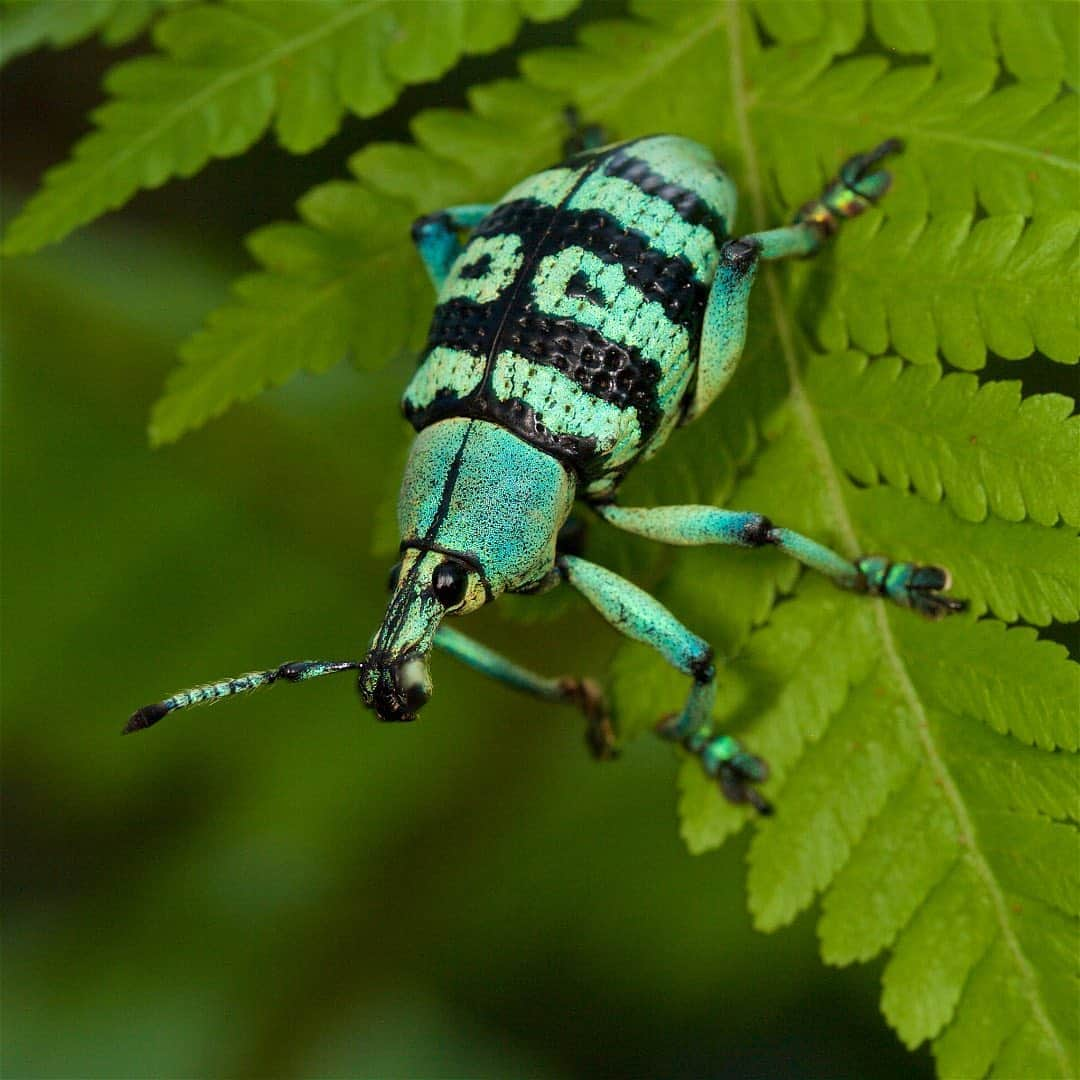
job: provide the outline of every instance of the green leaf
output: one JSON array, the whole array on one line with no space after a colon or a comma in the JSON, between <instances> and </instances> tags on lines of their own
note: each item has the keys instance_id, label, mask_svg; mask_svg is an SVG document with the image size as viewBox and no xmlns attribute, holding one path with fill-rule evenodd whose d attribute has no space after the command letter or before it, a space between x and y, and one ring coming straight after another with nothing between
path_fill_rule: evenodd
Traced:
<instances>
[{"instance_id":1,"label":"green leaf","mask_svg":"<svg viewBox=\"0 0 1080 1080\"><path fill-rule=\"evenodd\" d=\"M840 356L813 356L808 367L806 387L837 463L862 483L876 483L879 477L904 490L910 486L932 502L944 497L961 518L979 522L990 512L1013 522L1028 517L1047 526L1060 518L1071 524L1080 524L1080 456L1076 455L1080 420L1071 415L1072 400L1054 393L1021 398L1019 382L994 382L981 385L971 375L944 375L936 364L908 368L892 357L869 361L853 353Z\"/></svg>"},{"instance_id":2,"label":"green leaf","mask_svg":"<svg viewBox=\"0 0 1080 1080\"><path fill-rule=\"evenodd\" d=\"M894 636L905 657L913 686L931 706L978 718L1000 733L1008 732L1023 741L1050 750L1058 747L1073 751L1080 747L1080 726L1077 722L1077 705L1080 701L1080 665L1069 662L1065 648L1055 643L1037 640L1035 631L1024 626L1006 631L1004 625L987 619L974 624L956 618L930 627L920 626L909 620L894 620ZM1037 680L1029 678L1032 671L1040 672Z\"/></svg>"},{"instance_id":3,"label":"green leaf","mask_svg":"<svg viewBox=\"0 0 1080 1080\"><path fill-rule=\"evenodd\" d=\"M282 383L300 370L325 372L350 354L359 366L374 366L408 340L421 322L422 279L419 268L406 258L399 239L413 217L399 202L369 197L356 185L336 181L313 190L300 204L306 224L269 226L251 235L249 247L268 270L242 278L234 287L236 303L213 314L206 328L182 346L180 367L173 373L151 417L150 440L157 446L221 413L232 402L248 400L265 388ZM380 297L380 317L372 320L366 306L371 296ZM396 288L385 288L388 278L399 282Z\"/></svg>"},{"instance_id":4,"label":"green leaf","mask_svg":"<svg viewBox=\"0 0 1080 1080\"><path fill-rule=\"evenodd\" d=\"M29 252L59 240L75 228L126 202L138 189L157 187L173 176L192 176L212 158L234 156L249 148L273 122L280 145L294 153L309 152L337 132L346 110L369 117L391 106L405 85L438 78L464 54L487 51L509 42L520 24L520 7L494 0L421 0L393 5L385 0L234 0L226 5L194 4L176 8L154 25L154 40L159 52L115 65L105 79L111 100L92 114L98 129L77 144L72 159L48 171L43 186L10 225L2 248L7 255ZM526 5L533 18L559 17L574 5L567 0Z\"/></svg>"},{"instance_id":5,"label":"green leaf","mask_svg":"<svg viewBox=\"0 0 1080 1080\"><path fill-rule=\"evenodd\" d=\"M837 284L816 327L825 348L840 351L851 343L870 352L881 352L889 341L904 358L929 364L940 354L953 366L968 369L982 368L988 351L1007 358L1023 358L1037 350L1062 363L1075 363L1080 355L1080 318L1074 300L1080 288L1080 266L1076 243L1080 228L1080 213L1072 209L1046 213L1026 227L1022 214L990 216L973 225L970 214L953 212L934 217L872 217L864 227L844 231L836 243Z\"/></svg>"},{"instance_id":6,"label":"green leaf","mask_svg":"<svg viewBox=\"0 0 1080 1080\"><path fill-rule=\"evenodd\" d=\"M909 777L914 735L907 723L903 699L882 677L865 677L839 708L824 714L823 730L785 786L782 807L774 826L757 834L751 852L748 885L756 924L769 930L787 923L823 889L848 860L853 845L864 832L868 821L880 813L889 795ZM767 713L760 718L763 725L769 724ZM788 692L797 693L798 683Z\"/></svg>"},{"instance_id":7,"label":"green leaf","mask_svg":"<svg viewBox=\"0 0 1080 1080\"><path fill-rule=\"evenodd\" d=\"M545 49L521 58L524 78L472 89L469 110L428 109L413 120L415 145L370 145L349 161L355 181L319 185L300 205L301 222L257 231L250 244L261 268L192 343L154 418L154 438L168 439L298 370L322 370L347 352L371 367L409 350L422 332L432 298L407 235L411 216L455 203L487 201L559 155L567 97L615 138L672 129L707 142L740 184L744 232L776 226L825 183L845 156L895 133L908 142L884 207L845 227L831 256L759 272L746 355L735 381L714 408L627 485L637 499L711 501L762 513L851 557L871 552L949 567L973 614L933 625L875 599L845 594L775 552L697 549L672 558L655 593L716 649L721 676L715 721L770 761L775 818L760 824L750 849L749 904L757 926L782 927L820 898L822 953L833 964L885 956L883 1012L908 1046L931 1040L943 1074L1077 1074L1075 873L1080 800L1075 714L1077 670L1058 645L978 615L1043 624L1079 613L1074 526L1080 521L1076 420L1063 394L1021 395L1021 385L944 372L937 359L976 369L989 353L1020 358L1038 348L1063 363L1074 359L1076 99L1060 90L1076 60L1066 32L1074 19L1038 4L1027 26L1008 5L969 4L971 55L954 46L964 22L946 5L757 3L638 3L631 17L588 23L573 48ZM612 689L624 735L645 732L684 701L688 681L636 644L616 656ZM708 851L748 821L689 758L679 773L681 829L691 850ZM642 565L630 544L608 562ZM1044 73L1031 61L1039 46L1049 49ZM878 354L877 360L843 350L850 342Z\"/></svg>"},{"instance_id":8,"label":"green leaf","mask_svg":"<svg viewBox=\"0 0 1080 1080\"><path fill-rule=\"evenodd\" d=\"M1063 94L1055 81L1026 82L995 88L998 70L992 60L943 74L929 63L895 68L882 56L862 56L832 65L815 79L784 84L780 70L762 71L769 93L758 93L746 112L763 160L769 162L786 203L793 208L822 181L826 169L833 170L845 154L883 137L900 136L906 144L896 187L890 196L889 215L909 214L919 207L935 214L950 212L972 214L976 201L990 214L1038 215L1071 207L1077 179L1077 105L1074 94ZM908 180L918 168L921 181ZM874 118L869 129L862 118Z\"/></svg>"},{"instance_id":9,"label":"green leaf","mask_svg":"<svg viewBox=\"0 0 1080 1080\"><path fill-rule=\"evenodd\" d=\"M907 0L903 3L897 3L892 0L871 0L870 6L872 25L875 33L882 42L902 53L927 53L932 51L936 43L936 31L930 5L926 0Z\"/></svg>"},{"instance_id":10,"label":"green leaf","mask_svg":"<svg viewBox=\"0 0 1080 1080\"><path fill-rule=\"evenodd\" d=\"M206 327L181 347L181 365L170 379L151 419L150 434L154 444L168 442L267 387L280 384L299 371L323 372L349 355L360 366L373 368L419 345L431 303L431 289L411 241L409 224L417 215L449 203L494 198L524 172L533 171L556 151L567 130L558 100L544 95L523 96L513 84L498 84L473 93L478 115L442 111L425 113L418 125L425 143L438 146L446 157L418 148L376 143L355 155L349 163L358 181L329 183L313 189L298 205L304 224L277 224L258 231L249 238L249 247L264 269L237 282L234 302L213 314ZM515 158L493 167L481 187L468 168L521 130L532 131L521 163Z\"/></svg>"},{"instance_id":11,"label":"green leaf","mask_svg":"<svg viewBox=\"0 0 1080 1080\"><path fill-rule=\"evenodd\" d=\"M106 45L117 46L128 42L142 33L163 4L165 0L83 0L64 2L56 0L9 0L0 11L0 68L15 57L45 45L55 48L65 48L98 33Z\"/></svg>"}]
</instances>

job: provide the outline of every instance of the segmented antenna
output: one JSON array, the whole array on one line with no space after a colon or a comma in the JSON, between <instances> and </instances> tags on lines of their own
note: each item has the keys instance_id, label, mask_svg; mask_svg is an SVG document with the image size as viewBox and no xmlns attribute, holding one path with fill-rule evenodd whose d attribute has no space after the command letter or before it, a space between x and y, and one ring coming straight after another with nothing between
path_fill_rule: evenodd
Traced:
<instances>
[{"instance_id":1,"label":"segmented antenna","mask_svg":"<svg viewBox=\"0 0 1080 1080\"><path fill-rule=\"evenodd\" d=\"M180 692L159 702L144 706L132 714L123 728L124 735L151 727L169 713L192 706L212 703L222 698L260 689L282 679L291 682L298 682L342 671L360 669L360 661L297 661L283 664L274 669L244 674L233 678L199 686Z\"/></svg>"}]
</instances>

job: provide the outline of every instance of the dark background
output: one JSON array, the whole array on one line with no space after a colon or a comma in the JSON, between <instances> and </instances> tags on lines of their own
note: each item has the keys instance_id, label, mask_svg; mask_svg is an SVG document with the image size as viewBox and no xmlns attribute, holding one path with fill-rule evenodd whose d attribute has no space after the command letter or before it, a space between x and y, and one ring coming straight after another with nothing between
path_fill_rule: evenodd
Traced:
<instances>
[{"instance_id":1,"label":"dark background","mask_svg":"<svg viewBox=\"0 0 1080 1080\"><path fill-rule=\"evenodd\" d=\"M0 267L3 308L3 1075L8 1077L267 1076L546 1076L879 1077L929 1074L929 1053L908 1056L877 1014L879 966L836 972L818 961L811 914L771 938L753 933L745 910L743 841L700 859L686 854L676 828L673 754L659 742L640 740L609 768L586 758L577 717L525 700L438 659L436 697L415 726L380 725L362 710L349 677L281 689L172 718L148 735L121 740L118 730L133 707L194 683L296 658L358 655L380 617L389 558L372 554L372 525L393 497L397 456L409 437L396 407L407 363L372 377L342 366L322 379L301 377L161 452L148 450L144 422L180 343L226 295L229 280L248 266L239 241L253 226L292 215L292 202L314 183L344 174L345 156L372 138L406 139L406 119L424 105L460 104L469 83L515 71L512 52L466 62L437 87L413 88L377 123L354 120L319 153L295 159L265 139L249 154L163 187L45 253ZM85 131L105 67L122 54L92 44L19 58L1 75L5 216ZM618 641L582 607L537 626L484 611L468 629L544 671L604 672ZM566 42L577 20L525 30L526 45Z\"/></svg>"}]
</instances>

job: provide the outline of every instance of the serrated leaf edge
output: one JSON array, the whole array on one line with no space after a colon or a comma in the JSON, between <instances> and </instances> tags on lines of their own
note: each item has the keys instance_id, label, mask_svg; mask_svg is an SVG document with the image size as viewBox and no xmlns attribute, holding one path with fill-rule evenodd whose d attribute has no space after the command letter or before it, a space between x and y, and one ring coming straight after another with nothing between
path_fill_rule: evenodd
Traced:
<instances>
[{"instance_id":1,"label":"serrated leaf edge","mask_svg":"<svg viewBox=\"0 0 1080 1080\"><path fill-rule=\"evenodd\" d=\"M929 718L900 655L883 605L877 605L873 615L882 641L883 657L894 672L900 692L917 721L917 734L927 759L957 822L960 844L965 847L973 870L983 883L992 904L1000 935L1027 987L1032 1016L1045 1033L1060 1062L1062 1075L1070 1074L1068 1054L1051 1022L1039 993L1034 970L1024 954L1008 920L1005 899L988 866L975 845L975 828L966 806L930 734ZM766 263L762 275L773 313L777 335L790 383L789 402L794 419L802 428L825 481L825 495L834 506L834 519L838 536L850 556L858 553L855 530L839 485L839 474L802 382L794 341L794 329L782 297L776 271ZM744 48L741 31L740 0L727 0L728 18L726 24L730 44L732 104L736 131L744 154L748 199L755 230L768 228L762 174L750 128L749 115L750 104L746 90Z\"/></svg>"}]
</instances>

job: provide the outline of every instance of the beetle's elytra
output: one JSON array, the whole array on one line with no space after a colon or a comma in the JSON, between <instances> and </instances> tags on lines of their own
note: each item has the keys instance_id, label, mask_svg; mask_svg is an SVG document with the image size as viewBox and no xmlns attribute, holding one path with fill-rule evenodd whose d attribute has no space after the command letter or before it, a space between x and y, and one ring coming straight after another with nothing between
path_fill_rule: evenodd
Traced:
<instances>
[{"instance_id":1,"label":"beetle's elytra","mask_svg":"<svg viewBox=\"0 0 1080 1080\"><path fill-rule=\"evenodd\" d=\"M586 713L588 744L598 757L612 756L616 741L603 696L591 679L542 678L443 624L444 616L470 613L505 592L539 592L567 582L622 633L652 646L692 681L683 711L659 722L657 732L695 754L729 800L770 810L754 785L768 777L766 764L711 726L716 674L711 649L645 591L582 557L567 522L576 499L614 526L669 544L773 545L847 589L886 598L934 619L963 608L963 602L942 595L949 578L943 569L868 556L852 561L757 514L701 506L627 508L616 502L620 481L635 463L656 453L676 425L698 418L729 381L744 345L750 291L760 260L815 253L845 218L857 215L886 192L891 178L877 163L900 146L893 140L847 161L821 196L804 205L791 226L732 238L737 196L732 183L704 146L666 134L587 151L519 183L496 204L457 207L417 220L412 233L438 294L427 345L402 401L405 415L418 432L403 479L398 512L402 541L387 611L363 661L303 661L189 690L135 712L125 731L147 727L171 711L285 680L299 681L343 670L358 670L362 700L385 721L412 720L432 694L427 658L434 645L509 685L551 701L577 704Z\"/></svg>"}]
</instances>

